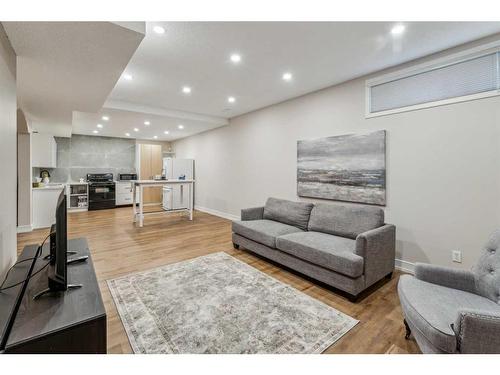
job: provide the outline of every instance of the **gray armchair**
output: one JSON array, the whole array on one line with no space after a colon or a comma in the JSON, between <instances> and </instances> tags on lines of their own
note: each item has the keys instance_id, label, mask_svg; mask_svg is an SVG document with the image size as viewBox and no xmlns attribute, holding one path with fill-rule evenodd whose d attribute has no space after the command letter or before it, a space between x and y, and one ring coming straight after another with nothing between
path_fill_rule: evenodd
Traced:
<instances>
[{"instance_id":1,"label":"gray armchair","mask_svg":"<svg viewBox=\"0 0 500 375\"><path fill-rule=\"evenodd\" d=\"M423 353L500 353L500 229L491 235L478 262L473 271L457 270L439 266L417 263L414 276L406 275L401 276L398 286L398 292L403 312L407 339L412 334Z\"/></svg>"}]
</instances>

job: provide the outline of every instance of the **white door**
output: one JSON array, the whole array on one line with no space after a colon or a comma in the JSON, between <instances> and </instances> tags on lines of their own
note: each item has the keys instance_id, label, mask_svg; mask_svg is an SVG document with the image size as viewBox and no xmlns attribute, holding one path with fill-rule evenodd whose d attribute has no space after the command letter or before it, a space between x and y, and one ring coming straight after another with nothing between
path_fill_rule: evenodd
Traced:
<instances>
[{"instance_id":1,"label":"white door","mask_svg":"<svg viewBox=\"0 0 500 375\"><path fill-rule=\"evenodd\" d=\"M57 163L57 144L53 136L48 134L32 133L32 167L51 168L55 168Z\"/></svg>"},{"instance_id":2,"label":"white door","mask_svg":"<svg viewBox=\"0 0 500 375\"><path fill-rule=\"evenodd\" d=\"M176 209L184 209L188 207L189 197L189 184L176 184L172 186L173 198L173 208Z\"/></svg>"},{"instance_id":3,"label":"white door","mask_svg":"<svg viewBox=\"0 0 500 375\"><path fill-rule=\"evenodd\" d=\"M163 158L163 167L165 175L167 179L171 179L174 178L172 172L173 172L172 168L173 164L173 159L171 158Z\"/></svg>"},{"instance_id":4,"label":"white door","mask_svg":"<svg viewBox=\"0 0 500 375\"><path fill-rule=\"evenodd\" d=\"M171 210L172 208L172 201L171 203L172 195L172 190L170 186L164 186L162 191L163 193L163 202L162 206L164 210Z\"/></svg>"}]
</instances>

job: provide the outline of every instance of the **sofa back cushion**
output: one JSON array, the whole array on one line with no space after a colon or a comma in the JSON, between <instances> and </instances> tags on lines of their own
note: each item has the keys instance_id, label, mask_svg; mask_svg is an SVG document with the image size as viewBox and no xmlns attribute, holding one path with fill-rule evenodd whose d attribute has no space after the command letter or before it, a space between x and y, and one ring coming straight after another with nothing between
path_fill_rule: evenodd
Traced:
<instances>
[{"instance_id":1,"label":"sofa back cushion","mask_svg":"<svg viewBox=\"0 0 500 375\"><path fill-rule=\"evenodd\" d=\"M355 239L359 234L379 227L384 224L384 212L380 207L353 205L329 204L320 204L315 205L311 213L308 230L327 233L344 237Z\"/></svg>"},{"instance_id":2,"label":"sofa back cushion","mask_svg":"<svg viewBox=\"0 0 500 375\"><path fill-rule=\"evenodd\" d=\"M475 281L477 293L499 304L500 304L500 230L496 230L490 237L482 252L482 254L478 262L474 268Z\"/></svg>"},{"instance_id":3,"label":"sofa back cushion","mask_svg":"<svg viewBox=\"0 0 500 375\"><path fill-rule=\"evenodd\" d=\"M299 202L294 202L286 200L274 198L268 198L264 208L263 218L266 219L280 222L286 224L291 225L304 230L307 230L310 214L313 207L313 203Z\"/></svg>"}]
</instances>

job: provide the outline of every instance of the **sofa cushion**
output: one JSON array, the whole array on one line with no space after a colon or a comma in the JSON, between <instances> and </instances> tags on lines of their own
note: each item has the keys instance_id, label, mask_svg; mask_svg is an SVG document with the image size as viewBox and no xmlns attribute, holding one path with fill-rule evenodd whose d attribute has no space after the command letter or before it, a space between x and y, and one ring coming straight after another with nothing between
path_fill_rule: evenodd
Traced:
<instances>
[{"instance_id":1,"label":"sofa cushion","mask_svg":"<svg viewBox=\"0 0 500 375\"><path fill-rule=\"evenodd\" d=\"M358 277L362 275L364 261L362 257L354 254L356 244L355 240L340 237L318 232L301 232L281 236L277 238L276 245L278 249L289 254L312 263L337 272L352 277Z\"/></svg>"},{"instance_id":2,"label":"sofa cushion","mask_svg":"<svg viewBox=\"0 0 500 375\"><path fill-rule=\"evenodd\" d=\"M440 350L448 353L452 353L456 351L456 341L455 334L451 326L457 318L459 311L463 309L473 309L500 314L500 306L488 299L475 294L426 282L409 275L401 275L398 285L398 292L405 318L411 322L411 326L419 331L426 339Z\"/></svg>"},{"instance_id":3,"label":"sofa cushion","mask_svg":"<svg viewBox=\"0 0 500 375\"><path fill-rule=\"evenodd\" d=\"M308 228L311 231L323 232L344 237L355 239L359 234L379 227L384 224L384 212L380 207L353 205L329 204L316 204L311 212Z\"/></svg>"},{"instance_id":4,"label":"sofa cushion","mask_svg":"<svg viewBox=\"0 0 500 375\"><path fill-rule=\"evenodd\" d=\"M233 232L252 240L272 248L276 248L276 237L282 235L303 231L296 227L278 222L264 219L262 220L240 221L233 221L232 226Z\"/></svg>"},{"instance_id":5,"label":"sofa cushion","mask_svg":"<svg viewBox=\"0 0 500 375\"><path fill-rule=\"evenodd\" d=\"M482 254L477 264L474 268L475 282L478 294L490 299L491 300L500 304L500 230L496 230L490 237L488 242L482 251Z\"/></svg>"},{"instance_id":6,"label":"sofa cushion","mask_svg":"<svg viewBox=\"0 0 500 375\"><path fill-rule=\"evenodd\" d=\"M266 219L280 222L285 224L292 225L303 230L307 230L309 220L311 211L314 205L312 203L298 202L294 202L286 200L274 198L268 198L264 208L263 218Z\"/></svg>"}]
</instances>

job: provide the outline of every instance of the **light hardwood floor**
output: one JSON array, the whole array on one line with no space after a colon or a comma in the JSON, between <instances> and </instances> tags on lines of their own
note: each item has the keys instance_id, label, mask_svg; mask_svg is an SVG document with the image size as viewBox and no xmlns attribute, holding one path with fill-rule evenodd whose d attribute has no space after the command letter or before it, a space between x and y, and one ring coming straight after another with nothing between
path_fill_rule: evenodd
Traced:
<instances>
[{"instance_id":1,"label":"light hardwood floor","mask_svg":"<svg viewBox=\"0 0 500 375\"><path fill-rule=\"evenodd\" d=\"M328 349L325 353L418 353L419 351L414 341L405 340L401 310L396 290L399 273L395 273L393 279L385 283L358 303L352 303L333 291L320 286L293 273L284 270L244 250L233 250L231 239L231 221L197 211L192 222L181 214L163 215L153 215L146 217L144 228L136 227L132 222L132 208L127 207L109 210L72 213L68 215L68 238L87 237L108 316L108 353L131 353L130 345L107 286L106 280L159 266L176 262L219 251L223 251L331 306L359 320L358 325ZM38 243L48 234L48 229L18 234L18 252L27 244Z\"/></svg>"}]
</instances>

